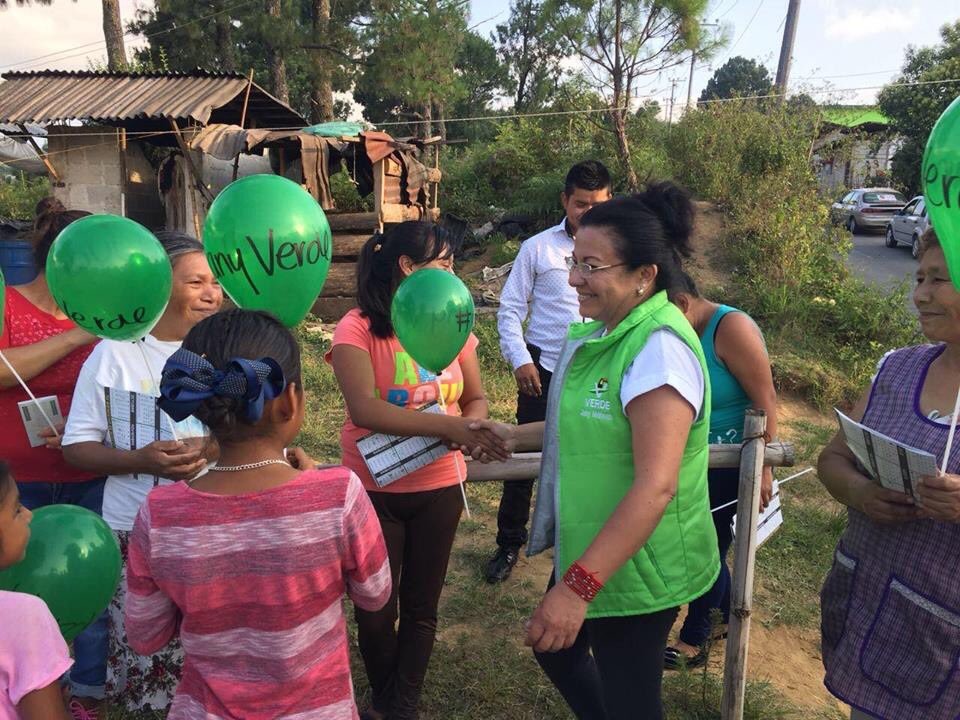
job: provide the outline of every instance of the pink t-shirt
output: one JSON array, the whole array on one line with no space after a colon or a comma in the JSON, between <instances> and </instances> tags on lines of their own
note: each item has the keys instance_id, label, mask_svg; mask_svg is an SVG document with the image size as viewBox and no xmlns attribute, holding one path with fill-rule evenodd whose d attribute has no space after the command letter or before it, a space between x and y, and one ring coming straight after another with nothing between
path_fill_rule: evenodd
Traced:
<instances>
[{"instance_id":1,"label":"pink t-shirt","mask_svg":"<svg viewBox=\"0 0 960 720\"><path fill-rule=\"evenodd\" d=\"M55 621L45 603L33 595L17 592L0 591L0 674L0 720L19 720L19 714L16 707L26 695L56 682L60 676L68 670L72 664L66 644Z\"/></svg>"},{"instance_id":2,"label":"pink t-shirt","mask_svg":"<svg viewBox=\"0 0 960 720\"><path fill-rule=\"evenodd\" d=\"M435 374L418 366L403 348L395 336L385 339L377 337L371 332L369 320L361 316L360 309L352 309L337 324L331 346L351 345L367 352L370 356L375 378L375 392L378 397L402 408L416 409L437 399L437 378ZM368 491L396 492L416 492L437 489L454 485L466 478L466 468L461 452L452 452L430 464L382 488L376 485L369 473L356 445L358 439L370 433L370 430L355 426L347 413L341 434L342 463L357 474ZM460 415L459 400L463 391L463 375L461 364L464 358L475 352L479 342L472 332L459 355L439 376L448 415ZM331 352L324 359L331 362Z\"/></svg>"},{"instance_id":3,"label":"pink t-shirt","mask_svg":"<svg viewBox=\"0 0 960 720\"><path fill-rule=\"evenodd\" d=\"M390 566L377 515L357 477L342 467L303 472L280 487L226 497L198 491L182 482L153 489L140 509L129 544L125 627L130 648L143 655L156 652L178 635L185 653L182 676L167 719L208 718L357 720L349 660L349 646L343 598L347 593L355 605L371 613L382 608L391 596Z\"/></svg>"}]
</instances>

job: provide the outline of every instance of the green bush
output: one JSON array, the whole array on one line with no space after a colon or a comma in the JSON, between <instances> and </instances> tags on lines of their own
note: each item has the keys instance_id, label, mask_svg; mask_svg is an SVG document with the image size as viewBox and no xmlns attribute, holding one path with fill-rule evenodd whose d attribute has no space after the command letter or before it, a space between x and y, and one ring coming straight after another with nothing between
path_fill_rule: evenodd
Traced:
<instances>
[{"instance_id":1,"label":"green bush","mask_svg":"<svg viewBox=\"0 0 960 720\"><path fill-rule=\"evenodd\" d=\"M602 115L558 115L501 122L496 138L492 143L447 150L442 163L444 177L441 189L441 208L478 223L493 219L499 211L529 215L543 225L557 221L560 211L559 194L566 174L572 164L585 159L597 159L607 165L613 177L615 192L624 190L614 135L601 127ZM634 169L640 178L661 178L669 171L669 164L664 143L668 129L649 113L639 113L629 119L628 128ZM570 109L558 105L557 110Z\"/></svg>"},{"instance_id":2,"label":"green bush","mask_svg":"<svg viewBox=\"0 0 960 720\"><path fill-rule=\"evenodd\" d=\"M844 262L851 246L846 235L829 224L827 204L819 193L808 158L817 123L810 111L773 105L765 107L730 101L687 114L667 140L676 178L701 196L713 200L727 211L727 223L722 245L734 281L728 296L716 299L740 305L760 322L766 332L777 378L781 385L801 392L822 405L851 401L868 381L876 362L884 351L917 341L916 321L905 309L905 287L889 294L868 285L849 274Z\"/></svg>"},{"instance_id":3,"label":"green bush","mask_svg":"<svg viewBox=\"0 0 960 720\"><path fill-rule=\"evenodd\" d=\"M374 210L374 198L372 194L362 197L358 193L356 186L347 171L334 172L330 177L330 187L337 212L353 213L362 212L370 212Z\"/></svg>"},{"instance_id":4,"label":"green bush","mask_svg":"<svg viewBox=\"0 0 960 720\"><path fill-rule=\"evenodd\" d=\"M50 194L50 186L47 177L31 178L21 173L10 182L5 182L0 177L0 217L10 219L29 220L33 219L34 209L39 200Z\"/></svg>"},{"instance_id":5,"label":"green bush","mask_svg":"<svg viewBox=\"0 0 960 720\"><path fill-rule=\"evenodd\" d=\"M504 237L498 235L491 243L494 248L490 258L490 264L494 267L499 267L514 260L519 252L521 244L519 240L508 240Z\"/></svg>"}]
</instances>

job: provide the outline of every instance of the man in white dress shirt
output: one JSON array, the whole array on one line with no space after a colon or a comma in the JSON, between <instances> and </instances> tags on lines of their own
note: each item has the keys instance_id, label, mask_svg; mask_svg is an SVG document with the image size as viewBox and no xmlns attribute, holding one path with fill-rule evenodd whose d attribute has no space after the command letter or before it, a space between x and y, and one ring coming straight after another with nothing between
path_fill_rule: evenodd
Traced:
<instances>
[{"instance_id":1,"label":"man in white dress shirt","mask_svg":"<svg viewBox=\"0 0 960 720\"><path fill-rule=\"evenodd\" d=\"M518 388L516 420L520 424L544 421L549 383L570 323L581 321L576 291L568 283L569 275L565 260L573 251L573 237L579 225L579 219L590 208L611 198L611 180L607 168L598 161L584 161L573 166L568 173L560 200L566 213L563 222L524 241L501 294L498 325L502 355L513 368ZM533 481L505 481L498 514L497 551L487 564L486 575L488 582L494 583L506 580L517 560L520 548L526 541Z\"/></svg>"}]
</instances>

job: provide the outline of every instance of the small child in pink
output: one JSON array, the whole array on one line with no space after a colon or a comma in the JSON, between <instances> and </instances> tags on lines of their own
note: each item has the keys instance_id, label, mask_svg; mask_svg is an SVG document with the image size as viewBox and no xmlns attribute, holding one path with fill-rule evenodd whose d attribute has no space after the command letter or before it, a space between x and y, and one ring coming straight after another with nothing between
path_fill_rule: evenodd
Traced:
<instances>
[{"instance_id":1,"label":"small child in pink","mask_svg":"<svg viewBox=\"0 0 960 720\"><path fill-rule=\"evenodd\" d=\"M59 685L59 679L72 664L66 644L50 611L41 599L24 593L0 591L0 720L59 720L68 718ZM20 504L19 492L6 464L0 460L0 571L23 561L30 534L31 512Z\"/></svg>"}]
</instances>

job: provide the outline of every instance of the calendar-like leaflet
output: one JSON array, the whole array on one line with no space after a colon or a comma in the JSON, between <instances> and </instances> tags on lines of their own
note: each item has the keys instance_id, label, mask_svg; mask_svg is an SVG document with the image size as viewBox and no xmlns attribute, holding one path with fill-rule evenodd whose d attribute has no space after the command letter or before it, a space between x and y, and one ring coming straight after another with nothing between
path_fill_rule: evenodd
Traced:
<instances>
[{"instance_id":1,"label":"calendar-like leaflet","mask_svg":"<svg viewBox=\"0 0 960 720\"><path fill-rule=\"evenodd\" d=\"M432 463L447 454L449 450L440 438L416 436L407 437L378 433L371 433L357 440L357 446L372 477L379 487L384 487L416 470ZM432 402L418 409L419 412L442 414L444 411L437 402Z\"/></svg>"}]
</instances>

